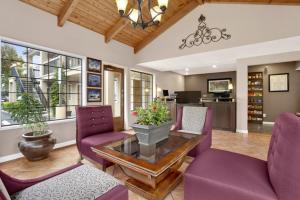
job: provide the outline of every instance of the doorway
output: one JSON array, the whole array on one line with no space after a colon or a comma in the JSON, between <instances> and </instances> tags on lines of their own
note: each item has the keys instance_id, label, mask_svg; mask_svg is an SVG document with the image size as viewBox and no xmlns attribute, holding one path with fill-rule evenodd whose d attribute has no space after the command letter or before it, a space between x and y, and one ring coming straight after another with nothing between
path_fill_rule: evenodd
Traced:
<instances>
[{"instance_id":1,"label":"doorway","mask_svg":"<svg viewBox=\"0 0 300 200\"><path fill-rule=\"evenodd\" d=\"M107 105L111 105L114 119L114 127L116 131L120 131L124 130L124 69L123 69L108 65L104 65L104 104Z\"/></svg>"}]
</instances>

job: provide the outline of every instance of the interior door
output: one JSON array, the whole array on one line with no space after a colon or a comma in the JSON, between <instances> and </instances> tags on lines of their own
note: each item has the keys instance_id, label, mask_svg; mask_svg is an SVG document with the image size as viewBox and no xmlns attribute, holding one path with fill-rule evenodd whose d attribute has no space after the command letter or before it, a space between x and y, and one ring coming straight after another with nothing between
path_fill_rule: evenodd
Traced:
<instances>
[{"instance_id":1,"label":"interior door","mask_svg":"<svg viewBox=\"0 0 300 200\"><path fill-rule=\"evenodd\" d=\"M124 69L119 68L108 65L104 65L104 104L107 105L111 105L112 107L113 114L114 120L114 127L116 131L119 131L124 130Z\"/></svg>"}]
</instances>

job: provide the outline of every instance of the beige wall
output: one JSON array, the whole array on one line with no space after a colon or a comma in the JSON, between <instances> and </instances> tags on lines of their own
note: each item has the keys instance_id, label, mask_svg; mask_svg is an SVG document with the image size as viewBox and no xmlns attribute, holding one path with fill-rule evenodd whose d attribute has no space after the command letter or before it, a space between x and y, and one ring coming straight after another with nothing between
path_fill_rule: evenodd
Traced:
<instances>
[{"instance_id":1,"label":"beige wall","mask_svg":"<svg viewBox=\"0 0 300 200\"><path fill-rule=\"evenodd\" d=\"M199 6L181 19L174 25L157 37L157 39L152 42L143 49L137 54L137 63L143 63L160 60L164 60L168 58L174 58L182 56L195 54L236 47L286 38L300 35L300 25L299 27L300 10L300 6L274 5L259 5L239 4L213 3ZM191 33L195 32L199 24L198 21L200 14L204 14L206 18L206 22L208 27L226 28L228 33L232 36L230 40L224 40L206 45L195 46L191 48L179 49L182 40ZM211 57L211 59L215 59L215 62L218 63L220 57ZM254 49L258 52L262 52L262 49Z\"/></svg>"},{"instance_id":2,"label":"beige wall","mask_svg":"<svg viewBox=\"0 0 300 200\"><path fill-rule=\"evenodd\" d=\"M264 91L263 89L264 102L263 109L266 116L264 119L265 122L274 122L280 113L285 112L300 112L300 71L296 71L297 66L295 62L286 62L284 63L273 64L269 64L254 66L249 66L249 72L264 72ZM289 73L289 92L269 92L269 74L277 74L279 73ZM269 69L265 70L265 68L267 65Z\"/></svg>"},{"instance_id":3,"label":"beige wall","mask_svg":"<svg viewBox=\"0 0 300 200\"><path fill-rule=\"evenodd\" d=\"M185 90L188 91L199 91L199 90L204 94L208 92L207 89L207 80L210 79L215 79L230 78L232 79L232 83L234 87L233 92L233 97L235 97L236 83L236 72L234 71L232 72L223 72L217 73L201 74L185 76Z\"/></svg>"},{"instance_id":4,"label":"beige wall","mask_svg":"<svg viewBox=\"0 0 300 200\"><path fill-rule=\"evenodd\" d=\"M24 132L22 128L16 128L9 127L7 128L1 129L0 134L0 159L2 158L1 157L19 153L18 147L18 143L21 139L21 136ZM75 140L76 131L75 124L75 120L68 120L63 122L61 121L54 122L50 123L49 128L49 129L53 131L53 137L57 138L57 143L63 143L69 141Z\"/></svg>"}]
</instances>

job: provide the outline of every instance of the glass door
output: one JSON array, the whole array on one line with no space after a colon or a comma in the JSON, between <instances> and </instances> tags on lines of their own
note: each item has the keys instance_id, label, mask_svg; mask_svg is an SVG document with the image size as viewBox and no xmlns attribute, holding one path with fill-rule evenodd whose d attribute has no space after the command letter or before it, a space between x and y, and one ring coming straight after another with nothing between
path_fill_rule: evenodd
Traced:
<instances>
[{"instance_id":1,"label":"glass door","mask_svg":"<svg viewBox=\"0 0 300 200\"><path fill-rule=\"evenodd\" d=\"M108 65L104 65L104 104L107 105L111 105L112 107L113 114L114 120L114 126L116 131L124 130L124 70L120 68L118 68Z\"/></svg>"}]
</instances>

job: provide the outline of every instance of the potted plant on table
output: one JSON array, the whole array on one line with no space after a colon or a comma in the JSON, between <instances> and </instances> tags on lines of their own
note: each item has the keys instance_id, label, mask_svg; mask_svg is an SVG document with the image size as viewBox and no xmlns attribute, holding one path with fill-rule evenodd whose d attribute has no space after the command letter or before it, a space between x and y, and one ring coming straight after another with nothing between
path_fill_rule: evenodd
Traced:
<instances>
[{"instance_id":1,"label":"potted plant on table","mask_svg":"<svg viewBox=\"0 0 300 200\"><path fill-rule=\"evenodd\" d=\"M137 117L137 121L132 126L135 132L139 142L139 144L148 145L156 144L157 143L167 138L168 138L172 124L172 123L169 116L169 111L167 105L163 102L159 100L156 100L150 104L147 108L137 108L133 113L133 115Z\"/></svg>"},{"instance_id":2,"label":"potted plant on table","mask_svg":"<svg viewBox=\"0 0 300 200\"><path fill-rule=\"evenodd\" d=\"M7 107L5 109L11 114L11 118L15 121L22 125L26 132L22 135L22 139L18 145L21 152L27 159L31 161L35 161L43 159L47 157L49 153L53 148L57 140L51 137L52 131L48 130L48 125L44 116L43 115L44 109L41 103L30 94L28 93L23 93L20 100L11 104Z\"/></svg>"}]
</instances>

